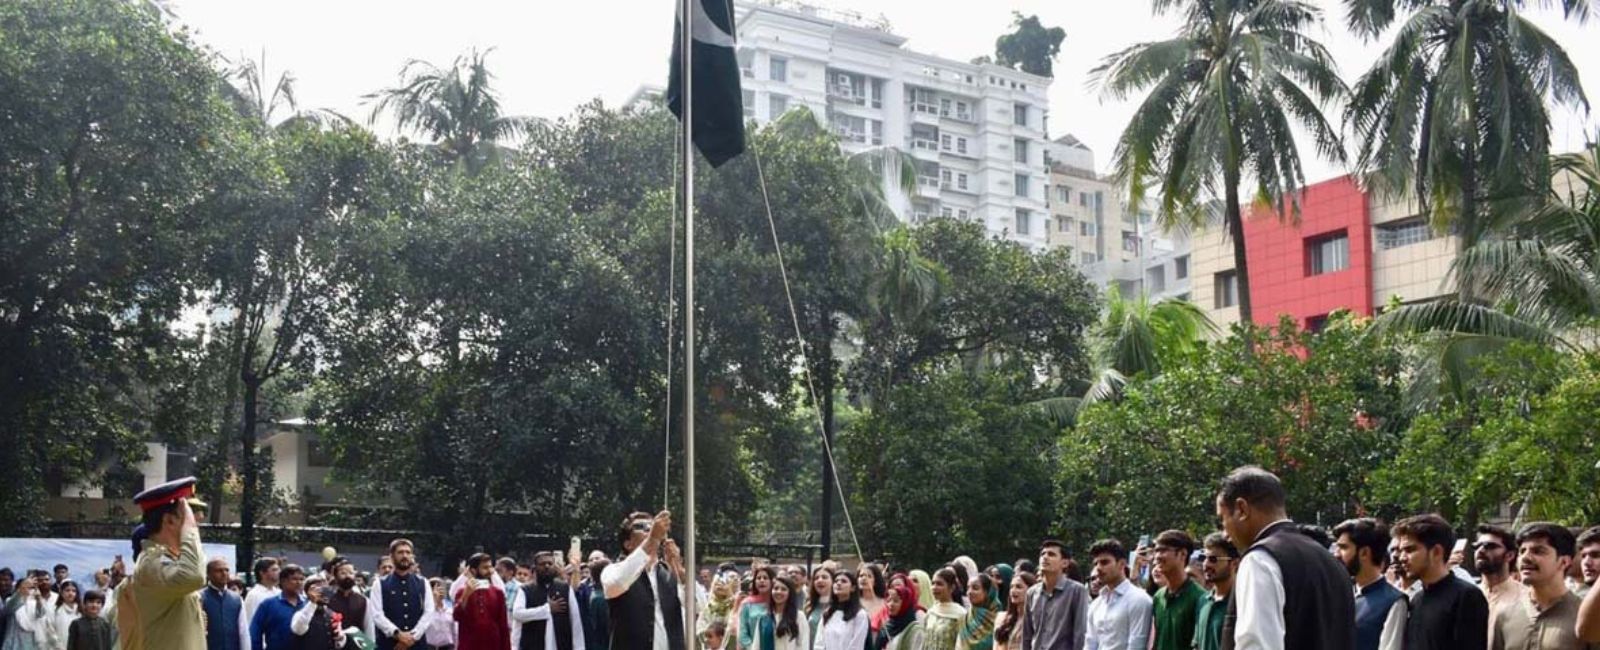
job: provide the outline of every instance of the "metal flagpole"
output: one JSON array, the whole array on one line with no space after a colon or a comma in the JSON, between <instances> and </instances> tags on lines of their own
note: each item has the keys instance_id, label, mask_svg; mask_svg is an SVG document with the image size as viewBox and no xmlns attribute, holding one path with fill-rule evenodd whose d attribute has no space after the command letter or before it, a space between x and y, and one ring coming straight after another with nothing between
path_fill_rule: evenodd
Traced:
<instances>
[{"instance_id":1,"label":"metal flagpole","mask_svg":"<svg viewBox=\"0 0 1600 650\"><path fill-rule=\"evenodd\" d=\"M695 355L694 225L694 165L692 132L694 103L692 70L693 28L696 0L681 0L679 10L681 35L680 42L680 89L681 99L683 192L685 223L685 338L684 371L685 385L683 390L685 502L683 564L685 568L682 596L684 618L685 649L696 647L695 632L697 602L696 592L688 583L697 577L697 565L695 523Z\"/></svg>"}]
</instances>

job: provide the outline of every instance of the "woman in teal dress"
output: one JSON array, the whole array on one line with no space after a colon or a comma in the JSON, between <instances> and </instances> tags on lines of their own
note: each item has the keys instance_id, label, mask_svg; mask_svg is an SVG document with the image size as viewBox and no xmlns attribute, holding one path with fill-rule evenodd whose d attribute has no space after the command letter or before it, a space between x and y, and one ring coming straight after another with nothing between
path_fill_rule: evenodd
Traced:
<instances>
[{"instance_id":1,"label":"woman in teal dress","mask_svg":"<svg viewBox=\"0 0 1600 650\"><path fill-rule=\"evenodd\" d=\"M768 617L770 592L777 573L769 564L755 568L752 575L752 593L739 605L738 628L738 643L737 650L753 650L756 644L756 635L760 628L760 622Z\"/></svg>"}]
</instances>

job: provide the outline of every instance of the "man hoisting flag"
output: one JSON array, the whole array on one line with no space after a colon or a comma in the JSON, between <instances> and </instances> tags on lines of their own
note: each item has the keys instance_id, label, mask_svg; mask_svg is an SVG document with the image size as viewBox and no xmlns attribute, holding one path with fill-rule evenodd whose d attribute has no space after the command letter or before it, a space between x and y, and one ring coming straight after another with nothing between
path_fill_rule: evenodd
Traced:
<instances>
[{"instance_id":1,"label":"man hoisting flag","mask_svg":"<svg viewBox=\"0 0 1600 650\"><path fill-rule=\"evenodd\" d=\"M745 140L740 70L735 52L734 15L731 0L691 0L695 9L691 26L693 45L691 60L692 139L695 145L715 168L744 152ZM681 44L682 28L675 31L669 86L666 95L669 108L679 119L683 118Z\"/></svg>"},{"instance_id":2,"label":"man hoisting flag","mask_svg":"<svg viewBox=\"0 0 1600 650\"><path fill-rule=\"evenodd\" d=\"M731 0L677 0L677 20L666 99L670 110L681 120L682 188L680 199L684 208L684 389L683 393L684 539L683 560L692 568L697 560L695 541L695 496L694 393L695 379L694 170L692 149L698 149L715 168L745 151L745 142L740 71L736 58L734 13ZM620 565L608 567L612 581L603 576L612 614L612 650L682 650L686 646L683 631L696 629L696 602L691 592L678 593L678 582L687 580L660 569L658 553L632 553L631 580L619 580ZM663 511L660 522L628 520L622 539L639 543L633 550L660 546L671 524L671 516ZM632 612L635 626L618 623ZM669 611L681 599L681 612ZM667 555L678 556L669 542Z\"/></svg>"}]
</instances>

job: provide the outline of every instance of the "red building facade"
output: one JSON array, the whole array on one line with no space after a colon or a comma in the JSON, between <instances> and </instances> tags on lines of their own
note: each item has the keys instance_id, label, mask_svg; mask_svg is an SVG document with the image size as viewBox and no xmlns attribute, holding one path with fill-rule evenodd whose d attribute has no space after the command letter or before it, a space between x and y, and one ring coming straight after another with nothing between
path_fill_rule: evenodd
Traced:
<instances>
[{"instance_id":1,"label":"red building facade","mask_svg":"<svg viewBox=\"0 0 1600 650\"><path fill-rule=\"evenodd\" d=\"M1328 314L1343 308L1366 316L1373 313L1372 225L1368 198L1348 175L1307 186L1301 197L1301 214L1297 223L1291 215L1281 221L1276 211L1262 207L1254 208L1244 222L1254 320L1261 325L1276 325L1281 315L1288 314L1303 327L1318 329Z\"/></svg>"}]
</instances>

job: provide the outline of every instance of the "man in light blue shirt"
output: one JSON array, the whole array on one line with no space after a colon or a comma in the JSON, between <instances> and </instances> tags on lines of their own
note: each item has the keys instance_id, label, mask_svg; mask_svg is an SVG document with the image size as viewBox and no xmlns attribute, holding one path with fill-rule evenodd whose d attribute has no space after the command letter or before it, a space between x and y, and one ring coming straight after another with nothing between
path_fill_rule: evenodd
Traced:
<instances>
[{"instance_id":1,"label":"man in light blue shirt","mask_svg":"<svg viewBox=\"0 0 1600 650\"><path fill-rule=\"evenodd\" d=\"M1096 542L1090 549L1094 574L1103 586L1099 594L1089 606L1086 650L1146 650L1149 646L1153 607L1151 596L1127 579L1127 554L1122 544L1113 538Z\"/></svg>"}]
</instances>

